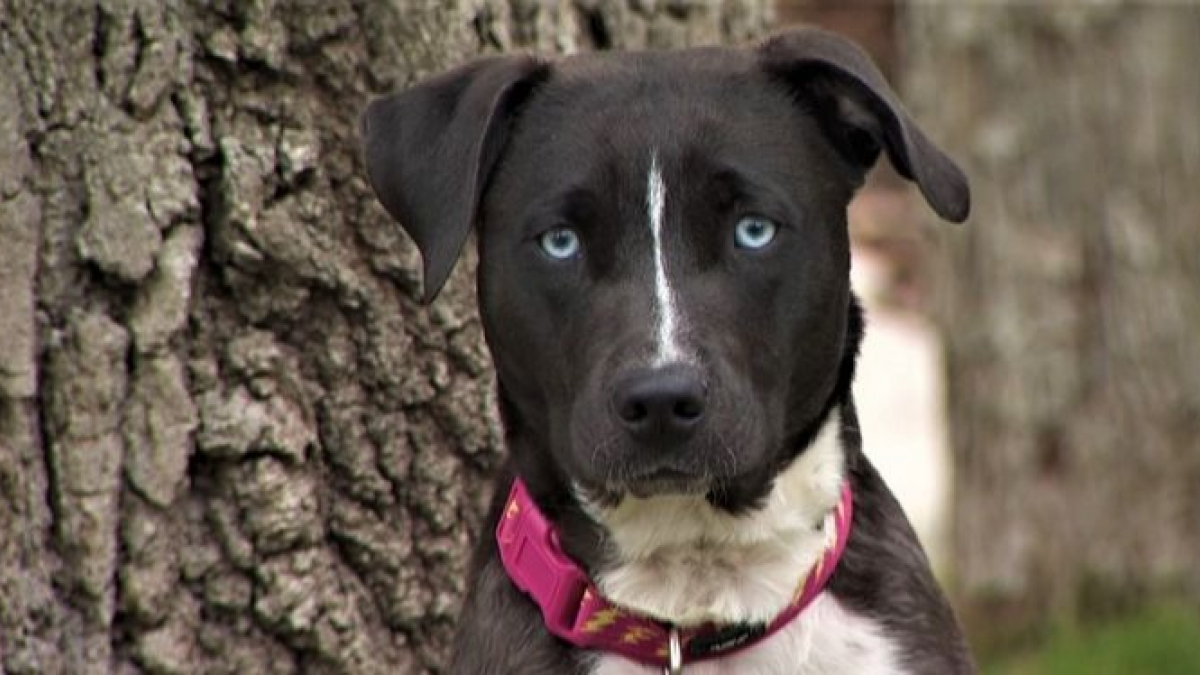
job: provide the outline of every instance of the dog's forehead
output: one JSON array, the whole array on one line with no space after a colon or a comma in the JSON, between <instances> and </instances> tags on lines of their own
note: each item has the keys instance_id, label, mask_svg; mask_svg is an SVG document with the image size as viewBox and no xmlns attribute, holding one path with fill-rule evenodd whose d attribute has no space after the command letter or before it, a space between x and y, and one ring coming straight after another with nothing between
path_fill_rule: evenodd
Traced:
<instances>
[{"instance_id":1,"label":"dog's forehead","mask_svg":"<svg viewBox=\"0 0 1200 675\"><path fill-rule=\"evenodd\" d=\"M528 128L549 143L544 150L576 158L587 157L613 160L636 159L635 164L647 165L650 153L677 157L699 149L709 154L740 148L753 153L758 145L773 145L781 141L774 132L785 130L797 113L789 93L758 69L745 50L713 49L678 52L652 52L579 56L560 63L528 109Z\"/></svg>"},{"instance_id":2,"label":"dog's forehead","mask_svg":"<svg viewBox=\"0 0 1200 675\"><path fill-rule=\"evenodd\" d=\"M700 50L580 55L558 63L525 107L507 151L509 162L501 173L506 195L518 202L531 202L565 188L605 182L605 192L622 184L631 204L645 199L644 190L652 155L656 158L670 189L681 180L695 180L697 166L717 170L742 167L761 173L788 174L828 158L828 145L818 138L818 125L795 102L792 92L760 68L752 50L709 48Z\"/></svg>"}]
</instances>

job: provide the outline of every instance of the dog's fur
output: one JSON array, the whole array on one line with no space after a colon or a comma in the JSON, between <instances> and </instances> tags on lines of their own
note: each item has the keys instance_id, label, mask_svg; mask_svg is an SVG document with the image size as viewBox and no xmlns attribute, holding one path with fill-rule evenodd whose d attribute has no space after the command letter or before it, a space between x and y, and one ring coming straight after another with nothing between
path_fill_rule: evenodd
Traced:
<instances>
[{"instance_id":1,"label":"dog's fur","mask_svg":"<svg viewBox=\"0 0 1200 675\"><path fill-rule=\"evenodd\" d=\"M825 523L847 477L855 498L852 537L826 592L785 629L742 653L686 667L688 673L966 673L974 670L960 631L900 508L861 451L850 386L863 322L850 285L846 206L882 150L944 219L962 221L970 206L963 174L915 126L870 61L851 42L805 28L781 34L757 48L576 56L553 64L521 55L480 60L373 103L363 118L367 169L379 199L416 242L425 262L425 299L436 295L473 227L480 236L479 292L484 328L498 374L499 399L512 461L501 474L489 523L494 526L514 474L523 478L541 509L555 523L562 545L612 601L677 625L768 621L783 609L832 536ZM492 536L483 537L475 554L473 579L454 650L454 673L655 673L618 656L580 651L546 633L538 607L507 580ZM747 221L777 223L774 238L761 248L748 246L733 233ZM560 234L561 260L544 247L547 232Z\"/></svg>"}]
</instances>

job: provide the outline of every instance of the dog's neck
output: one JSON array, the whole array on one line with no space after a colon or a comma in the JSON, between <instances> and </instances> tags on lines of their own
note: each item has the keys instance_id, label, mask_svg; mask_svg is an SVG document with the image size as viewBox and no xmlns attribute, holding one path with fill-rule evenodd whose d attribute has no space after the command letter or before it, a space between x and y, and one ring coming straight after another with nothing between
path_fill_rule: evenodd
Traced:
<instances>
[{"instance_id":1,"label":"dog's neck","mask_svg":"<svg viewBox=\"0 0 1200 675\"><path fill-rule=\"evenodd\" d=\"M610 601L678 626L769 622L786 608L835 535L828 517L838 503L846 465L840 436L841 416L833 410L814 440L778 475L762 506L736 515L713 506L702 496L626 497L613 507L582 501L586 512L607 533L607 555L594 573L595 584Z\"/></svg>"}]
</instances>

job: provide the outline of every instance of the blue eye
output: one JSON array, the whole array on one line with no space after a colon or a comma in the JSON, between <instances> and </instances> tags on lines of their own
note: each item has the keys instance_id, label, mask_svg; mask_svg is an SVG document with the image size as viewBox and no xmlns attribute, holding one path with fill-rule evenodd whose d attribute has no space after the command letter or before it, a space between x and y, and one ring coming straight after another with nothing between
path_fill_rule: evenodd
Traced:
<instances>
[{"instance_id":1,"label":"blue eye","mask_svg":"<svg viewBox=\"0 0 1200 675\"><path fill-rule=\"evenodd\" d=\"M580 252L581 244L578 234L572 229L565 227L558 227L547 231L538 236L537 241L542 250L549 256L557 260L566 260L576 256Z\"/></svg>"},{"instance_id":2,"label":"blue eye","mask_svg":"<svg viewBox=\"0 0 1200 675\"><path fill-rule=\"evenodd\" d=\"M735 243L739 248L755 250L764 248L774 240L778 229L775 223L762 217L748 216L739 220L735 227Z\"/></svg>"}]
</instances>

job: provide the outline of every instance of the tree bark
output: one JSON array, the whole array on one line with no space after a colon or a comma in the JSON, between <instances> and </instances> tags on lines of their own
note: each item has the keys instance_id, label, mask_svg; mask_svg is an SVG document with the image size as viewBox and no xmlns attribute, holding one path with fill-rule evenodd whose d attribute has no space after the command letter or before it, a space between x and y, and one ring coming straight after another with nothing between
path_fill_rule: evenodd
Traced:
<instances>
[{"instance_id":1,"label":"tree bark","mask_svg":"<svg viewBox=\"0 0 1200 675\"><path fill-rule=\"evenodd\" d=\"M1193 4L1119 3L956 7L946 3L912 3L906 17L911 94L917 112L966 163L975 191L974 215L964 229L941 234L946 245L943 320L948 347L950 416L956 461L956 576L965 608L978 633L1006 637L1033 619L1083 616L1181 590L1194 601L1200 594L1200 452L1200 349L1200 259L1197 255L1200 159L1200 76L1200 8Z\"/></svg>"},{"instance_id":2,"label":"tree bark","mask_svg":"<svg viewBox=\"0 0 1200 675\"><path fill-rule=\"evenodd\" d=\"M432 309L418 307L419 260L415 250L372 199L358 159L357 116L367 99L482 52L503 49L563 51L601 47L663 46L745 39L762 29L771 14L767 0L692 2L478 0L178 2L0 0L0 533L0 672L11 674L194 673L440 673L463 586L466 556L490 490L486 477L503 457L467 260Z\"/></svg>"}]
</instances>

